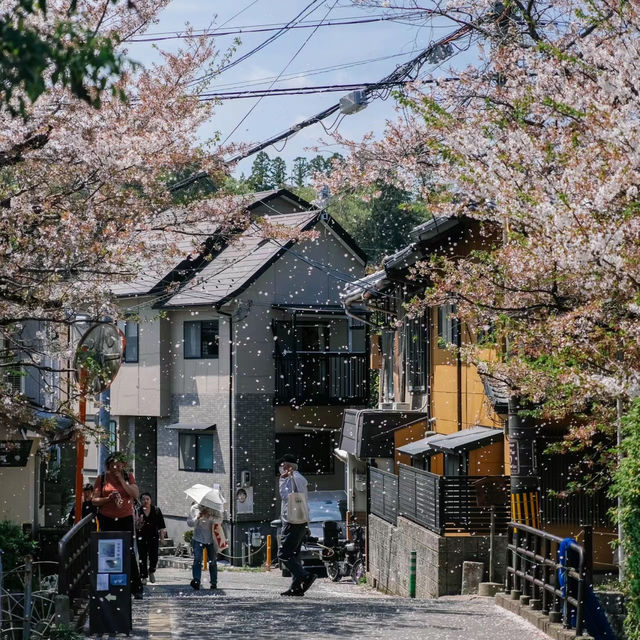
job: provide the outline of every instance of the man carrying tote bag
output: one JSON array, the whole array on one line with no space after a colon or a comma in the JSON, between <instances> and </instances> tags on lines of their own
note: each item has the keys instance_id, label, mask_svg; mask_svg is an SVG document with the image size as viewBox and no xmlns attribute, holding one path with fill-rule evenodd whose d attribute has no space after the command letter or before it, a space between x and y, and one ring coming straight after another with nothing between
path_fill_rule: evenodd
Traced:
<instances>
[{"instance_id":1,"label":"man carrying tote bag","mask_svg":"<svg viewBox=\"0 0 640 640\"><path fill-rule=\"evenodd\" d=\"M303 596L316 579L315 575L304 570L298 558L302 543L307 531L307 525L309 521L309 512L307 500L307 481L297 470L297 456L287 453L279 461L279 489L281 500L281 510L282 530L280 547L278 551L278 558L292 574L292 582L290 588L280 595L287 596Z\"/></svg>"}]
</instances>

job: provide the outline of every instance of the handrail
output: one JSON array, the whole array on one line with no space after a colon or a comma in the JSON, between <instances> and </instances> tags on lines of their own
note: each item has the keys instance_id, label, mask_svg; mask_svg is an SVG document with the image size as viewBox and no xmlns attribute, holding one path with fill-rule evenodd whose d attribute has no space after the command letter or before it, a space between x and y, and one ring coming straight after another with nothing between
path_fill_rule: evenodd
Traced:
<instances>
[{"instance_id":1,"label":"handrail","mask_svg":"<svg viewBox=\"0 0 640 640\"><path fill-rule=\"evenodd\" d=\"M58 546L59 560L58 594L66 595L71 598L77 596L82 587L88 584L88 580L90 564L89 545L91 532L95 530L96 515L88 514L71 528L61 539Z\"/></svg>"},{"instance_id":2,"label":"handrail","mask_svg":"<svg viewBox=\"0 0 640 640\"><path fill-rule=\"evenodd\" d=\"M527 525L511 522L508 526L507 563L505 590L514 597L524 596L534 601L549 618L551 622L562 622L565 629L575 625L576 637L582 636L584 628L584 603L585 555L583 547L574 541L566 542L566 547L571 553L567 552L563 562L558 559L558 552L564 538L534 528Z\"/></svg>"}]
</instances>

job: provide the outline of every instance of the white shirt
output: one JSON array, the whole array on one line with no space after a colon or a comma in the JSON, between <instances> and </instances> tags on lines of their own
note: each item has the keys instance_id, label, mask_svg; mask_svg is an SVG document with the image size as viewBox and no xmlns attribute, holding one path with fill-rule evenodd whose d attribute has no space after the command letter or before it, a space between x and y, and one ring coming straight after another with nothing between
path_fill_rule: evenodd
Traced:
<instances>
[{"instance_id":1,"label":"white shirt","mask_svg":"<svg viewBox=\"0 0 640 640\"><path fill-rule=\"evenodd\" d=\"M294 471L293 476L287 476L289 477L279 479L279 489L281 500L281 519L283 523L287 523L288 502L287 498L289 494L295 492L307 494L307 481L298 471Z\"/></svg>"}]
</instances>

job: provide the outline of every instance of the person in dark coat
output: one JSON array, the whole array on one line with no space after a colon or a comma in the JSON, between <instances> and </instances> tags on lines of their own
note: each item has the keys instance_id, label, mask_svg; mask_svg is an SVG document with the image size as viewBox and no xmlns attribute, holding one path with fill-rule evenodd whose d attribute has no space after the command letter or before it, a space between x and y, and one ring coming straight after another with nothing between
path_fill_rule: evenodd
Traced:
<instances>
[{"instance_id":1,"label":"person in dark coat","mask_svg":"<svg viewBox=\"0 0 640 640\"><path fill-rule=\"evenodd\" d=\"M155 583L155 573L158 561L159 541L165 538L166 532L166 527L162 513L159 507L152 505L151 495L146 492L140 495L141 506L137 518L137 526L138 546L140 561L140 573L143 584L148 578L151 583Z\"/></svg>"},{"instance_id":2,"label":"person in dark coat","mask_svg":"<svg viewBox=\"0 0 640 640\"><path fill-rule=\"evenodd\" d=\"M85 484L83 488L83 498L81 514L81 519L90 514L97 514L97 508L92 504L93 484ZM67 518L67 524L72 527L75 522L75 501Z\"/></svg>"}]
</instances>

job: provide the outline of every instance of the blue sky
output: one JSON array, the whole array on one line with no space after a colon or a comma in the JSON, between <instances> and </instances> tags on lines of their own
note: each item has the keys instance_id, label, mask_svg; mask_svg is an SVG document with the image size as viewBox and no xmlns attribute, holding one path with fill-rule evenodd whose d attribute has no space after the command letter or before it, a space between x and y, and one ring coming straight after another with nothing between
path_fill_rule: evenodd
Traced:
<instances>
[{"instance_id":1,"label":"blue sky","mask_svg":"<svg viewBox=\"0 0 640 640\"><path fill-rule=\"evenodd\" d=\"M278 82L274 87L292 87L369 82L377 81L427 46L450 31L452 27L443 22L403 20L318 28L295 59L294 55L314 29L293 29L258 53L218 76L209 90L230 90L226 85L277 77L288 63L286 74L303 73L301 77ZM175 0L161 13L159 23L151 26L148 33L179 31L188 21L196 30L225 24L225 28L288 22L308 5L310 0L242 0L235 2L196 0ZM319 112L338 101L343 92L300 96L265 97L231 137L234 142L260 142ZM375 101L359 113L344 117L339 126L340 133L359 140L367 131L382 131L385 119L394 117L393 98ZM252 98L225 102L217 107L214 118L200 133L204 140L219 131L224 141L258 99ZM286 160L289 168L293 158L299 155L312 156L316 153L307 149L327 135L318 123L300 132L286 143L264 150L272 157L279 155ZM305 19L314 21L364 17L383 14L382 10L354 6L350 0L325 0ZM134 43L128 46L131 57L145 64L158 56L150 44ZM239 57L269 37L271 33L241 34L242 43L234 56ZM366 64L327 73L309 75L311 70L365 60L372 60ZM235 175L250 173L253 157L240 162ZM225 50L232 42L233 35L216 38L218 49ZM164 49L178 48L180 41L171 40L158 43ZM327 154L341 149L334 147L323 147ZM324 123L331 126L335 119L333 115ZM268 88L268 83L248 88Z\"/></svg>"}]
</instances>

